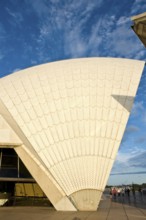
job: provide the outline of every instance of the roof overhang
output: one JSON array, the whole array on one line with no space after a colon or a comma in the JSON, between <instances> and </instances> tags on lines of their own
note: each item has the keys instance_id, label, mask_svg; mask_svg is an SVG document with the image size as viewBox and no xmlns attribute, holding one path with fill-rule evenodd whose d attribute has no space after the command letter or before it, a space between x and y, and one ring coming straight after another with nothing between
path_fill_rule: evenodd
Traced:
<instances>
[{"instance_id":1,"label":"roof overhang","mask_svg":"<svg viewBox=\"0 0 146 220\"><path fill-rule=\"evenodd\" d=\"M138 37L144 45L146 48L146 12L141 14L140 14L136 16L134 16L130 19L135 23L131 26L133 30Z\"/></svg>"}]
</instances>

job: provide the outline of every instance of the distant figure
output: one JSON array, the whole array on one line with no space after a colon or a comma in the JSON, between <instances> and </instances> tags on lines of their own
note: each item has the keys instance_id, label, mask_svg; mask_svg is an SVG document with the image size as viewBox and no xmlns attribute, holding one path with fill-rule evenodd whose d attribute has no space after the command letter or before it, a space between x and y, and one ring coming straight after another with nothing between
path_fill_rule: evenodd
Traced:
<instances>
[{"instance_id":1,"label":"distant figure","mask_svg":"<svg viewBox=\"0 0 146 220\"><path fill-rule=\"evenodd\" d=\"M135 197L135 189L136 188L132 187L132 192L134 199Z\"/></svg>"},{"instance_id":2,"label":"distant figure","mask_svg":"<svg viewBox=\"0 0 146 220\"><path fill-rule=\"evenodd\" d=\"M117 194L118 192L118 197L120 197L121 193L121 189L119 188L118 187Z\"/></svg>"},{"instance_id":3,"label":"distant figure","mask_svg":"<svg viewBox=\"0 0 146 220\"><path fill-rule=\"evenodd\" d=\"M127 191L127 195L129 198L130 194L130 191L129 186L126 191Z\"/></svg>"},{"instance_id":4,"label":"distant figure","mask_svg":"<svg viewBox=\"0 0 146 220\"><path fill-rule=\"evenodd\" d=\"M112 199L112 189L110 189L110 199Z\"/></svg>"},{"instance_id":5,"label":"distant figure","mask_svg":"<svg viewBox=\"0 0 146 220\"><path fill-rule=\"evenodd\" d=\"M121 192L121 193L124 198L125 193L125 189L123 188L122 187Z\"/></svg>"},{"instance_id":6,"label":"distant figure","mask_svg":"<svg viewBox=\"0 0 146 220\"><path fill-rule=\"evenodd\" d=\"M140 186L138 190L140 195L141 197L142 195L142 188Z\"/></svg>"},{"instance_id":7,"label":"distant figure","mask_svg":"<svg viewBox=\"0 0 146 220\"><path fill-rule=\"evenodd\" d=\"M116 198L117 191L116 188L113 188L112 193L115 200Z\"/></svg>"}]
</instances>

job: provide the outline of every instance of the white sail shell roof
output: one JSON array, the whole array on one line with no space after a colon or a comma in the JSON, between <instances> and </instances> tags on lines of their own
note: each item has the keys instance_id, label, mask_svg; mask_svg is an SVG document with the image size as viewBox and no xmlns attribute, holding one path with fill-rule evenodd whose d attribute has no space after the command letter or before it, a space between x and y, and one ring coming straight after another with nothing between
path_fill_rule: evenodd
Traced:
<instances>
[{"instance_id":1,"label":"white sail shell roof","mask_svg":"<svg viewBox=\"0 0 146 220\"><path fill-rule=\"evenodd\" d=\"M144 65L143 61L115 58L85 58L83 59L76 59L56 62L40 65L17 72L0 79L0 97L3 105L7 110L23 134L23 140L19 137L23 143L25 139L30 144L25 146L33 149L40 161L46 168L54 180L68 197L71 197L78 209L91 209L87 205L83 206L77 197L82 197L82 204L85 197L91 198L90 191L94 190L99 192L95 199L90 204L98 205L100 198L108 179L110 172L123 136L126 125L141 76ZM2 115L8 123L10 119ZM81 195L86 189L90 193L84 193Z\"/></svg>"}]
</instances>

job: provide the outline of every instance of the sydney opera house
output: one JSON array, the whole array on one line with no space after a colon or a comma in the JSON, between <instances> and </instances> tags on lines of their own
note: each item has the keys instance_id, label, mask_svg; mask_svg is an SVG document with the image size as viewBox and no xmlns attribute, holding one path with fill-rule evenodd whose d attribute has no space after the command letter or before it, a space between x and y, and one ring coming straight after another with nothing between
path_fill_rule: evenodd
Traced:
<instances>
[{"instance_id":1,"label":"sydney opera house","mask_svg":"<svg viewBox=\"0 0 146 220\"><path fill-rule=\"evenodd\" d=\"M140 80L145 63L142 61L117 58L81 58L44 64L16 72L0 79L0 145L1 149L5 150L10 148L14 150L21 160L36 182L53 205L56 210L66 210L70 211L81 210L96 210L98 206L103 192L108 180L114 161L123 136Z\"/></svg>"}]
</instances>

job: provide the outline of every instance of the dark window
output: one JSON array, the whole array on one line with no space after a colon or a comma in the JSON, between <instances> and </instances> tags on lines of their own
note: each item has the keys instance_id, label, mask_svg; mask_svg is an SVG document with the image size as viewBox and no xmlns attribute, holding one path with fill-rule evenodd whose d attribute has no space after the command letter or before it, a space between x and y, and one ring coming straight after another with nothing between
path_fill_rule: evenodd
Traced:
<instances>
[{"instance_id":1,"label":"dark window","mask_svg":"<svg viewBox=\"0 0 146 220\"><path fill-rule=\"evenodd\" d=\"M25 166L16 153L14 149L10 148L1 148L0 151L0 177L13 178L32 178L29 172Z\"/></svg>"}]
</instances>

